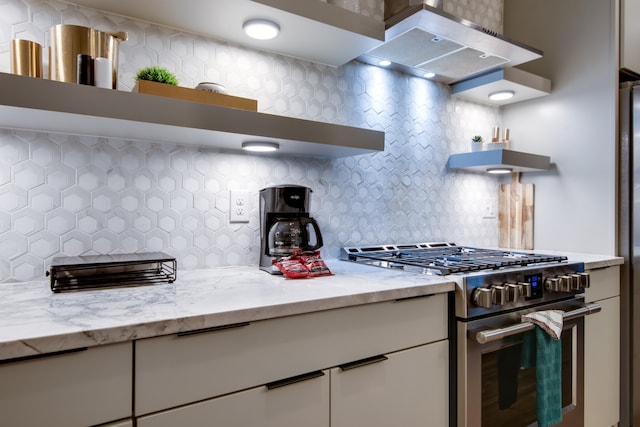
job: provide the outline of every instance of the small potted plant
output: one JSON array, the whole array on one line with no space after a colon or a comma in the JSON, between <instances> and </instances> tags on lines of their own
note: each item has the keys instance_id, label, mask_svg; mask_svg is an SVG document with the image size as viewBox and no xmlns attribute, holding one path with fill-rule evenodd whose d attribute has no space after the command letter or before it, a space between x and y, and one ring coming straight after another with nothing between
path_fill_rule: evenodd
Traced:
<instances>
[{"instance_id":1,"label":"small potted plant","mask_svg":"<svg viewBox=\"0 0 640 427\"><path fill-rule=\"evenodd\" d=\"M471 142L471 151L473 152L482 150L484 140L483 140L482 136L478 135L476 135L472 137Z\"/></svg>"},{"instance_id":2,"label":"small potted plant","mask_svg":"<svg viewBox=\"0 0 640 427\"><path fill-rule=\"evenodd\" d=\"M158 66L151 66L140 69L136 75L136 81L144 80L147 81L152 81L171 85L176 86L178 85L178 81L174 74L170 72L165 68Z\"/></svg>"},{"instance_id":3,"label":"small potted plant","mask_svg":"<svg viewBox=\"0 0 640 427\"><path fill-rule=\"evenodd\" d=\"M132 92L176 98L176 94L180 91L177 78L165 68L158 66L149 66L141 69L137 72L135 77L136 83Z\"/></svg>"}]
</instances>

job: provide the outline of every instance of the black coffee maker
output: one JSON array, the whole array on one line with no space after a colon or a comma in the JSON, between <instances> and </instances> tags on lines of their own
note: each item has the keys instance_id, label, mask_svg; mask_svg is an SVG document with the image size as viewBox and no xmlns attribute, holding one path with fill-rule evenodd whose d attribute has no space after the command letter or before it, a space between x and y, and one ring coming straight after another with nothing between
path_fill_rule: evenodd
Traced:
<instances>
[{"instance_id":1,"label":"black coffee maker","mask_svg":"<svg viewBox=\"0 0 640 427\"><path fill-rule=\"evenodd\" d=\"M322 238L317 222L309 216L309 202L311 189L303 186L295 185L283 185L264 188L260 192L260 240L261 244L260 253L260 268L272 274L282 274L273 264L273 261L290 255L299 250L308 251L313 251L321 247L323 243Z\"/></svg>"}]
</instances>

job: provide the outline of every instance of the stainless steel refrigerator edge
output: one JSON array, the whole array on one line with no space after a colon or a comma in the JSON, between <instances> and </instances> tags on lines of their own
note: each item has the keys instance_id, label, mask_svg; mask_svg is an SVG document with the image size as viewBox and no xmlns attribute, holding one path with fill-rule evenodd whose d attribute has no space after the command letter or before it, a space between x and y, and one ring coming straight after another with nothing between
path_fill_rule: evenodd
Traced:
<instances>
[{"instance_id":1,"label":"stainless steel refrigerator edge","mask_svg":"<svg viewBox=\"0 0 640 427\"><path fill-rule=\"evenodd\" d=\"M619 103L619 115L618 178L618 254L626 259L621 270L621 341L621 425L633 425L640 426L640 361L637 356L640 351L640 339L634 339L634 335L640 332L640 269L639 263L640 249L640 210L636 212L635 206L640 203L640 147L636 146L640 143L640 82L626 82L620 84Z\"/></svg>"}]
</instances>

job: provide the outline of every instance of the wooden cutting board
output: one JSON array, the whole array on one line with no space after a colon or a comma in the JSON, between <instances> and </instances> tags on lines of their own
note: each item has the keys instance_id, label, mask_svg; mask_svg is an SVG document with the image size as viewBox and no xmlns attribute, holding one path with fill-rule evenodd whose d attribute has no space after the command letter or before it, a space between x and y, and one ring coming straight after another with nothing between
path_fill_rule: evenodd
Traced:
<instances>
[{"instance_id":1,"label":"wooden cutting board","mask_svg":"<svg viewBox=\"0 0 640 427\"><path fill-rule=\"evenodd\" d=\"M523 249L533 249L534 195L534 184L524 184L520 182L520 173L512 173L511 184L501 184L499 189L498 212L499 242L499 246L504 248Z\"/></svg>"}]
</instances>

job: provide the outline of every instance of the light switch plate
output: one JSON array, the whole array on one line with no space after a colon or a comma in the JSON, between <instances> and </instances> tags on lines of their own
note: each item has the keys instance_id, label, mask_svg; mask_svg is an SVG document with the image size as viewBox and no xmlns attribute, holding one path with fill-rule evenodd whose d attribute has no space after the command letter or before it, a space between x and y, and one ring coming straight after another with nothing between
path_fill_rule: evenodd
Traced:
<instances>
[{"instance_id":1,"label":"light switch plate","mask_svg":"<svg viewBox=\"0 0 640 427\"><path fill-rule=\"evenodd\" d=\"M249 213L251 208L250 203L250 197L249 192L245 191L241 191L231 190L230 192L229 223L249 223Z\"/></svg>"}]
</instances>

